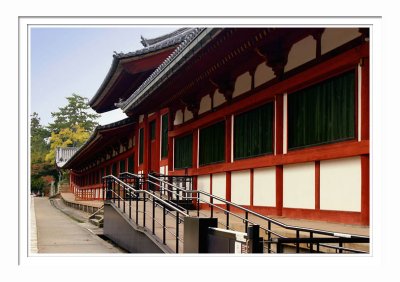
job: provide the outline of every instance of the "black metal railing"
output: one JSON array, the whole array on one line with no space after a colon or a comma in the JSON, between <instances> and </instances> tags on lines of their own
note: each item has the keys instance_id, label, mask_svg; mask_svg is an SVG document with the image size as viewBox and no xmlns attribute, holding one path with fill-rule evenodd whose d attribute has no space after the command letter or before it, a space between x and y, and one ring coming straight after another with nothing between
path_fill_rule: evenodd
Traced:
<instances>
[{"instance_id":1,"label":"black metal railing","mask_svg":"<svg viewBox=\"0 0 400 282\"><path fill-rule=\"evenodd\" d=\"M174 175L174 176L157 173L153 172L148 175L152 177L150 181L154 182L149 184L149 187L153 187L157 189L162 191L168 198L168 200L173 201L179 202L183 200L188 199L189 195L184 191L189 190L189 191L193 190L193 177L185 175ZM171 184L169 188L165 183ZM164 189L166 186L169 189Z\"/></svg>"},{"instance_id":2,"label":"black metal railing","mask_svg":"<svg viewBox=\"0 0 400 282\"><path fill-rule=\"evenodd\" d=\"M214 217L214 209L221 211L225 214L225 221L219 223L227 229L235 230L231 225L230 219L233 217L240 219L243 223L245 233L249 225L260 225L260 229L264 231L267 238L263 242L265 251L269 253L274 252L284 252L284 247L295 248L296 253L307 251L312 253L317 252L321 252L321 246L326 250L331 249L338 253L369 253L366 251L348 247L344 247L344 243L355 243L360 244L365 243L369 244L369 237L360 235L338 233L329 231L289 225L260 214L219 197L200 190L193 190L183 189L173 184L174 182L174 176L168 176L168 181L165 181L166 177L159 177L149 174L148 180L158 185L162 191L180 198L190 200L196 203L197 211L197 216L200 216L200 204L205 204L209 206L210 210L209 217ZM280 234L284 232L290 231L295 234L295 237L288 237ZM241 211L241 214L230 212L231 208ZM216 204L217 201L223 204Z\"/></svg>"},{"instance_id":3,"label":"black metal railing","mask_svg":"<svg viewBox=\"0 0 400 282\"><path fill-rule=\"evenodd\" d=\"M156 195L155 191L150 191L141 189L147 180L140 175L130 174L128 178L133 179L131 185L114 176L110 175L103 177L103 184L104 198L118 208L132 220L136 225L141 227L159 238L161 242L172 250L174 248L167 245L167 233L173 236L175 243L175 252L179 254L179 246L183 246L183 234L179 231L179 227L183 226L184 218L189 215L166 201L162 198ZM156 230L157 224L161 229L161 234L156 234ZM128 179L126 172L125 175L125 180ZM146 222L149 218L150 224Z\"/></svg>"}]
</instances>

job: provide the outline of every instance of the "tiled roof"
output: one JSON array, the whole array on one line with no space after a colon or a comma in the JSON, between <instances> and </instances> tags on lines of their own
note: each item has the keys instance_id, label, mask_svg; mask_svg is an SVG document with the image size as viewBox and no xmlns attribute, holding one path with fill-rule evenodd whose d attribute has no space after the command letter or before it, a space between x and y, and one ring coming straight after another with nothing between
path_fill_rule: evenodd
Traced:
<instances>
[{"instance_id":1,"label":"tiled roof","mask_svg":"<svg viewBox=\"0 0 400 282\"><path fill-rule=\"evenodd\" d=\"M167 69L174 60L180 61L181 60L188 59L192 54L182 57L184 58L179 58L179 56L203 31L210 34L217 31L219 29L196 28L192 28L194 29L190 29L190 33L185 37L185 39L167 58L141 85L121 106L122 110L125 112L130 109L133 103L138 99L144 97L144 91L147 95L150 89L146 89L154 80L159 79L159 76L163 76L162 73L165 69ZM168 71L172 71L170 68Z\"/></svg>"},{"instance_id":2,"label":"tiled roof","mask_svg":"<svg viewBox=\"0 0 400 282\"><path fill-rule=\"evenodd\" d=\"M56 165L57 167L61 167L77 152L79 148L77 147L69 147L65 148L57 147L56 150L55 159Z\"/></svg>"},{"instance_id":3,"label":"tiled roof","mask_svg":"<svg viewBox=\"0 0 400 282\"><path fill-rule=\"evenodd\" d=\"M126 53L114 53L113 57L121 59L141 55L152 52L156 51L178 44L182 42L188 34L190 34L193 29L191 28L183 28L169 34L153 39L146 39L142 37L141 43L146 47L132 52Z\"/></svg>"},{"instance_id":4,"label":"tiled roof","mask_svg":"<svg viewBox=\"0 0 400 282\"><path fill-rule=\"evenodd\" d=\"M154 39L147 39L154 44L152 44L142 49L127 53L118 53L114 51L113 60L109 71L103 81L101 85L96 93L89 102L89 105L93 105L100 96L110 81L116 71L117 71L120 60L146 54L167 48L178 44L184 41L193 29L191 28L183 28L174 32L158 38ZM147 40L142 37L142 41Z\"/></svg>"},{"instance_id":5,"label":"tiled roof","mask_svg":"<svg viewBox=\"0 0 400 282\"><path fill-rule=\"evenodd\" d=\"M95 129L91 136L89 138L81 147L77 148L76 147L76 152L66 161L64 162L62 166L58 166L61 167L65 165L66 169L73 159L84 151L96 137L101 130L109 129L127 125L128 124L132 124L135 122L133 118L132 117L128 117L128 118L123 119L116 122L104 125L98 125Z\"/></svg>"},{"instance_id":6,"label":"tiled roof","mask_svg":"<svg viewBox=\"0 0 400 282\"><path fill-rule=\"evenodd\" d=\"M153 45L165 40L176 40L178 36L179 37L182 37L183 34L183 37L186 33L186 32L190 30L190 28L183 28L176 30L168 34L163 35L155 38L149 39L142 36L141 37L141 42L144 47L149 47L147 46Z\"/></svg>"}]
</instances>

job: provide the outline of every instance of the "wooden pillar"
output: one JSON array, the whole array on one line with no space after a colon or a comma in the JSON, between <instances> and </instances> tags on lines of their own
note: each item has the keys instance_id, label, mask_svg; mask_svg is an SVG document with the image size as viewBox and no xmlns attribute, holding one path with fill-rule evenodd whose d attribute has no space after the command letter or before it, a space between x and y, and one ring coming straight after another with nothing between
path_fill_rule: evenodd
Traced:
<instances>
[{"instance_id":1,"label":"wooden pillar","mask_svg":"<svg viewBox=\"0 0 400 282\"><path fill-rule=\"evenodd\" d=\"M315 164L315 210L319 211L320 209L320 161L316 161Z\"/></svg>"},{"instance_id":2,"label":"wooden pillar","mask_svg":"<svg viewBox=\"0 0 400 282\"><path fill-rule=\"evenodd\" d=\"M276 212L278 216L282 216L283 204L283 167L282 165L278 165L277 167L276 165Z\"/></svg>"},{"instance_id":3,"label":"wooden pillar","mask_svg":"<svg viewBox=\"0 0 400 282\"><path fill-rule=\"evenodd\" d=\"M159 167L160 168L161 150L161 123L160 114L161 113L157 112L155 122L156 122L155 129L156 132L155 133L156 139L155 137L156 147L156 152L153 153L157 154L157 161L156 165L158 169L158 174L160 171Z\"/></svg>"},{"instance_id":4,"label":"wooden pillar","mask_svg":"<svg viewBox=\"0 0 400 282\"><path fill-rule=\"evenodd\" d=\"M174 171L173 158L174 151L173 144L173 137L170 137L169 133L168 136L168 170L172 171L173 169ZM173 131L174 127L174 123L175 113L176 112L171 109L169 110L168 123L168 132Z\"/></svg>"},{"instance_id":5,"label":"wooden pillar","mask_svg":"<svg viewBox=\"0 0 400 282\"><path fill-rule=\"evenodd\" d=\"M363 61L361 71L361 80L362 78L361 85L361 140L369 140L369 58L364 58L362 59Z\"/></svg>"},{"instance_id":6,"label":"wooden pillar","mask_svg":"<svg viewBox=\"0 0 400 282\"><path fill-rule=\"evenodd\" d=\"M225 117L225 162L230 164L233 160L232 159L232 145L233 147L232 140L232 115L229 115ZM231 201L231 172L229 171L230 172L226 172L226 186L225 197L227 201Z\"/></svg>"},{"instance_id":7,"label":"wooden pillar","mask_svg":"<svg viewBox=\"0 0 400 282\"><path fill-rule=\"evenodd\" d=\"M226 174L226 199L227 201L231 201L231 171L227 171Z\"/></svg>"},{"instance_id":8,"label":"wooden pillar","mask_svg":"<svg viewBox=\"0 0 400 282\"><path fill-rule=\"evenodd\" d=\"M284 107L283 98L283 94L276 96L275 103L275 155L283 155L283 116L284 112L283 105ZM279 164L276 168L276 209L277 215L281 216L283 207L283 166Z\"/></svg>"},{"instance_id":9,"label":"wooden pillar","mask_svg":"<svg viewBox=\"0 0 400 282\"><path fill-rule=\"evenodd\" d=\"M254 169L252 169L254 168L250 169L250 206L253 207L254 205Z\"/></svg>"},{"instance_id":10,"label":"wooden pillar","mask_svg":"<svg viewBox=\"0 0 400 282\"><path fill-rule=\"evenodd\" d=\"M143 133L143 173L146 177L148 175L149 169L148 164L149 166L149 130L148 117L146 113L144 116L143 122L144 126ZM147 186L145 182L145 189L147 189Z\"/></svg>"},{"instance_id":11,"label":"wooden pillar","mask_svg":"<svg viewBox=\"0 0 400 282\"><path fill-rule=\"evenodd\" d=\"M135 144L133 148L134 156L133 169L134 173L138 173L139 148L139 128L138 124L135 124L134 129L134 136ZM106 171L106 166L105 169Z\"/></svg>"},{"instance_id":12,"label":"wooden pillar","mask_svg":"<svg viewBox=\"0 0 400 282\"><path fill-rule=\"evenodd\" d=\"M365 225L369 225L370 202L369 183L369 155L362 155L361 158L361 224Z\"/></svg>"}]
</instances>

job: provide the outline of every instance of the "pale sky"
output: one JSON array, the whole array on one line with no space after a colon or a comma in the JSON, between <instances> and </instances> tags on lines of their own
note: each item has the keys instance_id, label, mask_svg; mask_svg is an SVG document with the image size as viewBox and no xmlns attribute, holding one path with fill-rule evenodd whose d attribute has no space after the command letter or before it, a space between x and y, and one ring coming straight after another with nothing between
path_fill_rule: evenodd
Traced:
<instances>
[{"instance_id":1,"label":"pale sky","mask_svg":"<svg viewBox=\"0 0 400 282\"><path fill-rule=\"evenodd\" d=\"M174 26L152 27L92 27L88 26L72 27L32 27L30 35L30 98L31 112L38 112L42 126L52 122L51 113L68 104L65 98L74 93L86 97L90 100L95 94L103 81L110 68L113 58L113 51L127 53L143 48L140 42L140 36L151 38L168 33L179 28ZM121 110L118 109L105 114L98 120L100 124L107 124L127 117Z\"/></svg>"}]
</instances>

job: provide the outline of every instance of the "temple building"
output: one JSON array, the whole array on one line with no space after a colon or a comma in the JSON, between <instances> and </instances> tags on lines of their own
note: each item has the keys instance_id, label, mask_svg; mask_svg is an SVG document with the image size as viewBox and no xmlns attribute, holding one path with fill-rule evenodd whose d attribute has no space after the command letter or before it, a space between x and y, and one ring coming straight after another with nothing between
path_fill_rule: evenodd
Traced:
<instances>
[{"instance_id":1,"label":"temple building","mask_svg":"<svg viewBox=\"0 0 400 282\"><path fill-rule=\"evenodd\" d=\"M193 189L205 191L264 215L271 215L369 226L370 203L369 164L369 29L349 27L345 28L181 28L172 33L152 39L142 38L143 49L128 53L115 53L110 70L89 104L98 114L119 108L127 115L126 119L96 128L92 136L62 167L70 170L70 188L79 199L102 199L104 194L101 178L106 175L128 172L146 175L151 172L167 175L193 175Z\"/></svg>"}]
</instances>

